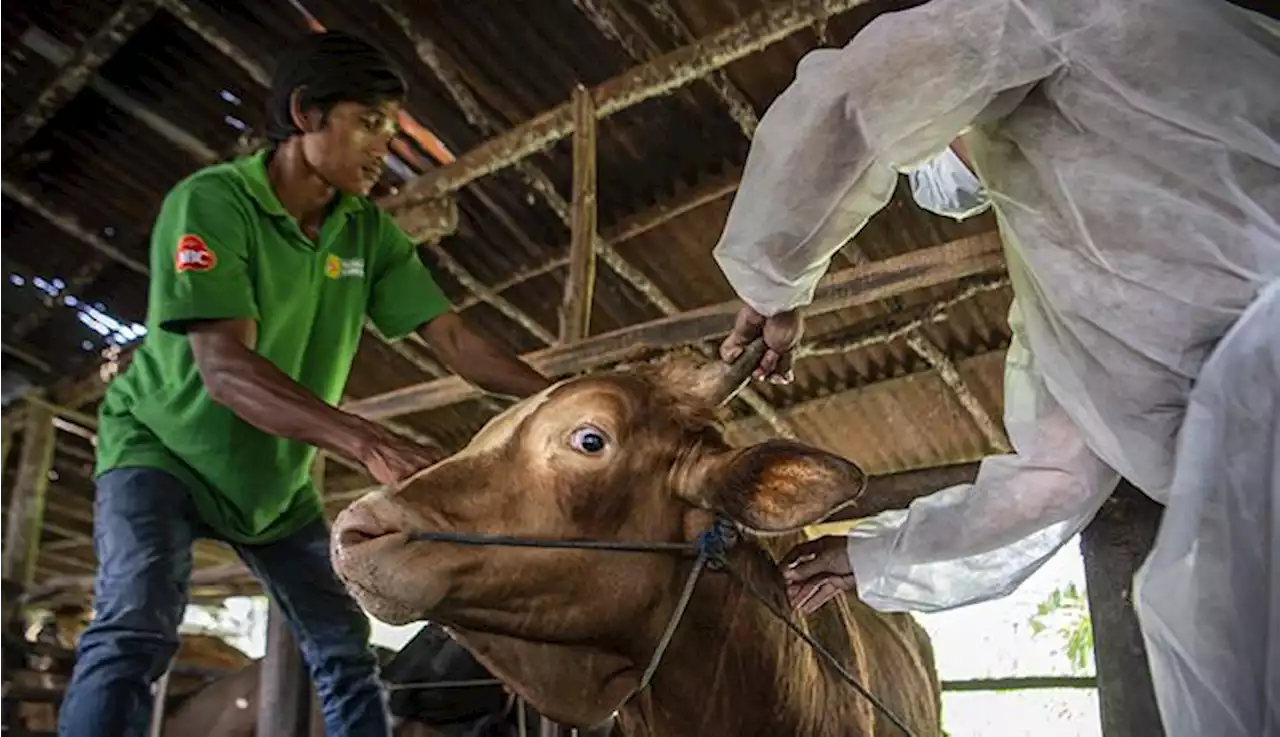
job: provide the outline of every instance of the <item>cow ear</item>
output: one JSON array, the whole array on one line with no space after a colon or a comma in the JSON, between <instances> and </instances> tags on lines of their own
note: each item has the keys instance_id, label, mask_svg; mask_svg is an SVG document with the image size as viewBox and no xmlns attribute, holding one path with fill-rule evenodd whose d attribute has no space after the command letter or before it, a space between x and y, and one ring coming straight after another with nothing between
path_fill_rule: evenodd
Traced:
<instances>
[{"instance_id":1,"label":"cow ear","mask_svg":"<svg viewBox=\"0 0 1280 737\"><path fill-rule=\"evenodd\" d=\"M856 464L833 454L791 441L774 440L742 449L706 450L692 459L679 483L680 495L692 504L722 513L748 528L759 532L780 533L792 531L820 522L837 510L855 501L866 488L866 475Z\"/></svg>"}]
</instances>

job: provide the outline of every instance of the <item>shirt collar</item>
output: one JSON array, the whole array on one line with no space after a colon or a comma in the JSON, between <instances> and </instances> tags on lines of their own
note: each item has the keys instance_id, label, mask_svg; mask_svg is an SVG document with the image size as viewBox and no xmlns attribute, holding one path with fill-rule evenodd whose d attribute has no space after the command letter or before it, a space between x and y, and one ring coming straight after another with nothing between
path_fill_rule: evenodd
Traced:
<instances>
[{"instance_id":1,"label":"shirt collar","mask_svg":"<svg viewBox=\"0 0 1280 737\"><path fill-rule=\"evenodd\" d=\"M266 213L278 216L289 216L279 200L267 174L267 159L270 153L269 148L235 161L235 166L241 175L248 193ZM339 198L328 218L343 217L360 209L362 205L362 199L339 191Z\"/></svg>"}]
</instances>

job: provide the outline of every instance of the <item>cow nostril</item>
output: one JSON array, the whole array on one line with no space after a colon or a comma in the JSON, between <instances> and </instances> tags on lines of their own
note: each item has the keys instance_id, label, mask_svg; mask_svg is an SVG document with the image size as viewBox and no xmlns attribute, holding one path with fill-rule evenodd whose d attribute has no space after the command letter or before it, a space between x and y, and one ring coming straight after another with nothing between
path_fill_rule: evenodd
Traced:
<instances>
[{"instance_id":1,"label":"cow nostril","mask_svg":"<svg viewBox=\"0 0 1280 737\"><path fill-rule=\"evenodd\" d=\"M337 522L337 536L336 540L339 547L348 548L372 541L394 533L398 531L367 509L353 509L346 510Z\"/></svg>"},{"instance_id":2,"label":"cow nostril","mask_svg":"<svg viewBox=\"0 0 1280 737\"><path fill-rule=\"evenodd\" d=\"M382 536L382 533L353 526L344 529L340 531L338 542L341 547L352 547L361 543L367 542Z\"/></svg>"}]
</instances>

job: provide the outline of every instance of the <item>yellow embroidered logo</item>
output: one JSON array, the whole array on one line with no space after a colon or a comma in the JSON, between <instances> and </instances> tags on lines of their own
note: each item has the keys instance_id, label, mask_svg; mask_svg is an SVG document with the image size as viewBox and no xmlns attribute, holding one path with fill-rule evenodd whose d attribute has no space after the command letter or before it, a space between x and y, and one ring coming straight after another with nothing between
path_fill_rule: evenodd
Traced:
<instances>
[{"instance_id":1,"label":"yellow embroidered logo","mask_svg":"<svg viewBox=\"0 0 1280 737\"><path fill-rule=\"evenodd\" d=\"M364 260L360 258L343 259L334 255L330 255L325 259L324 272L329 279L337 279L345 277L357 277L362 278L364 274Z\"/></svg>"}]
</instances>

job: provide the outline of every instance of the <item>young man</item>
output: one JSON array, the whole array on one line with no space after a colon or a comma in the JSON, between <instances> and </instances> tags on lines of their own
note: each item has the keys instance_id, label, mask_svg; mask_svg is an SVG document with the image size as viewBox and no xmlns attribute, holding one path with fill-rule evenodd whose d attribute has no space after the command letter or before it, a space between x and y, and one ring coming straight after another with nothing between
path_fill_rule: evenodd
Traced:
<instances>
[{"instance_id":1,"label":"young man","mask_svg":"<svg viewBox=\"0 0 1280 737\"><path fill-rule=\"evenodd\" d=\"M758 335L770 346L759 372L784 378L802 327L797 309L809 302L833 254L889 201L901 171L943 150L960 135L996 213L1014 294L1004 386L1006 425L1015 453L985 458L974 481L915 500L908 509L866 520L847 535L803 543L786 560L793 603L806 612L854 586L863 601L883 611L946 609L1005 595L1013 590L1090 521L1123 476L1166 507L1153 551L1136 577L1134 595L1165 731L1171 737L1280 736L1280 313L1280 24L1218 0L936 0L871 21L845 48L816 50L800 62L795 80L762 118L715 258L747 305L720 353L729 361Z\"/></svg>"},{"instance_id":2,"label":"young man","mask_svg":"<svg viewBox=\"0 0 1280 737\"><path fill-rule=\"evenodd\" d=\"M476 334L453 312L407 237L365 197L381 175L406 85L380 52L365 42L339 32L312 35L284 55L272 84L267 152L198 172L175 187L165 200L152 236L148 334L129 367L108 389L100 414L94 537L98 559L94 620L80 639L74 675L61 711L59 730L64 737L143 735L150 711L149 684L163 672L175 650L186 601L192 541L202 535L227 541L260 579L292 625L320 695L328 735L388 735L388 717L369 640L369 623L331 571L327 528L309 471L318 448L361 462L379 483L393 483L438 459L438 452L414 445L369 422L336 409L368 315L388 340L418 331L443 361L486 391L524 397L551 383L507 351Z\"/></svg>"}]
</instances>

